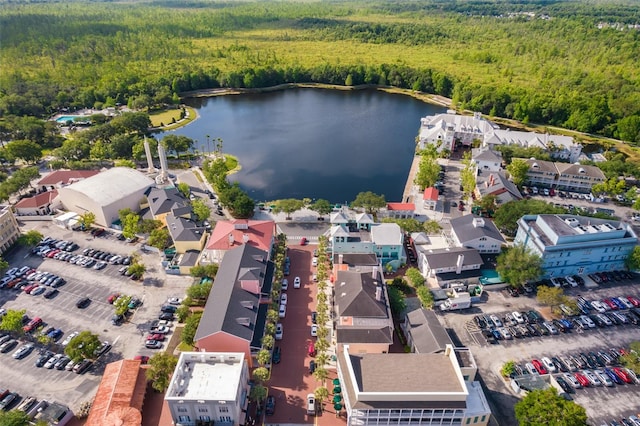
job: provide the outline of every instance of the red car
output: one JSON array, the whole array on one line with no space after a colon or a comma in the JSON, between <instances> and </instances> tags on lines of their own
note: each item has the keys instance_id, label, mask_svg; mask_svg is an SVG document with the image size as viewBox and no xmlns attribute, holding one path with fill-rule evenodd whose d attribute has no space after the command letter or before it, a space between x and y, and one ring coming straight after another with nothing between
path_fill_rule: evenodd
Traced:
<instances>
[{"instance_id":1,"label":"red car","mask_svg":"<svg viewBox=\"0 0 640 426\"><path fill-rule=\"evenodd\" d=\"M640 299L638 299L632 296L628 296L627 299L634 307L640 307Z\"/></svg>"},{"instance_id":2,"label":"red car","mask_svg":"<svg viewBox=\"0 0 640 426\"><path fill-rule=\"evenodd\" d=\"M533 365L537 371L540 375L547 374L548 374L548 372L544 365L538 360L537 359L533 359L532 362Z\"/></svg>"},{"instance_id":3,"label":"red car","mask_svg":"<svg viewBox=\"0 0 640 426\"><path fill-rule=\"evenodd\" d=\"M574 376L583 387L588 387L590 386L590 382L586 376L579 372L576 372L575 371Z\"/></svg>"},{"instance_id":4,"label":"red car","mask_svg":"<svg viewBox=\"0 0 640 426\"><path fill-rule=\"evenodd\" d=\"M113 304L117 298L121 295L118 293L114 293L110 295L107 300L109 302L107 303Z\"/></svg>"},{"instance_id":5,"label":"red car","mask_svg":"<svg viewBox=\"0 0 640 426\"><path fill-rule=\"evenodd\" d=\"M300 245L303 246L307 244L307 240L306 237L302 237L300 241Z\"/></svg>"},{"instance_id":6,"label":"red car","mask_svg":"<svg viewBox=\"0 0 640 426\"><path fill-rule=\"evenodd\" d=\"M629 384L633 383L632 379L625 371L618 367L613 367L612 369L617 376L626 383Z\"/></svg>"},{"instance_id":7,"label":"red car","mask_svg":"<svg viewBox=\"0 0 640 426\"><path fill-rule=\"evenodd\" d=\"M608 305L611 310L617 310L618 308L618 306L610 299L605 299L602 301Z\"/></svg>"},{"instance_id":8,"label":"red car","mask_svg":"<svg viewBox=\"0 0 640 426\"><path fill-rule=\"evenodd\" d=\"M53 258L56 254L60 252L61 251L57 249L55 250L50 251L52 252L47 253L46 257L49 258Z\"/></svg>"},{"instance_id":9,"label":"red car","mask_svg":"<svg viewBox=\"0 0 640 426\"><path fill-rule=\"evenodd\" d=\"M140 360L141 362L141 364L147 364L148 360L149 360L149 356L142 355L138 355L133 358L135 360Z\"/></svg>"},{"instance_id":10,"label":"red car","mask_svg":"<svg viewBox=\"0 0 640 426\"><path fill-rule=\"evenodd\" d=\"M27 286L23 289L24 292L28 294L29 293L39 285L37 284L31 284Z\"/></svg>"},{"instance_id":11,"label":"red car","mask_svg":"<svg viewBox=\"0 0 640 426\"><path fill-rule=\"evenodd\" d=\"M156 333L154 334L149 334L146 338L146 340L153 340L160 341L164 341L165 337L165 335L163 334Z\"/></svg>"}]
</instances>

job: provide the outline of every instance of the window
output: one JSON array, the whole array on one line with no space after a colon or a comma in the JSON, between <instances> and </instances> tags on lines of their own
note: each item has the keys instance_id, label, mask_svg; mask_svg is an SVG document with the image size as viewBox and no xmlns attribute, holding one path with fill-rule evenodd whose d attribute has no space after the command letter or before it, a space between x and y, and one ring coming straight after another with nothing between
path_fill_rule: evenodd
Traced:
<instances>
[{"instance_id":1,"label":"window","mask_svg":"<svg viewBox=\"0 0 640 426\"><path fill-rule=\"evenodd\" d=\"M177 411L180 412L184 413L188 412L187 408L183 407L177 407Z\"/></svg>"},{"instance_id":2,"label":"window","mask_svg":"<svg viewBox=\"0 0 640 426\"><path fill-rule=\"evenodd\" d=\"M203 407L199 407L198 410L200 412L206 412L204 413L208 412L208 408L204 407L203 409Z\"/></svg>"},{"instance_id":3,"label":"window","mask_svg":"<svg viewBox=\"0 0 640 426\"><path fill-rule=\"evenodd\" d=\"M178 416L178 420L181 422L191 422L191 420L189 416L181 415L182 416Z\"/></svg>"},{"instance_id":4,"label":"window","mask_svg":"<svg viewBox=\"0 0 640 426\"><path fill-rule=\"evenodd\" d=\"M479 418L477 415L476 417L474 417L473 423L477 423Z\"/></svg>"},{"instance_id":5,"label":"window","mask_svg":"<svg viewBox=\"0 0 640 426\"><path fill-rule=\"evenodd\" d=\"M199 420L202 421L211 421L210 416L199 416Z\"/></svg>"},{"instance_id":6,"label":"window","mask_svg":"<svg viewBox=\"0 0 640 426\"><path fill-rule=\"evenodd\" d=\"M481 418L481 422L484 422L486 419L486 415L483 415Z\"/></svg>"},{"instance_id":7,"label":"window","mask_svg":"<svg viewBox=\"0 0 640 426\"><path fill-rule=\"evenodd\" d=\"M218 409L220 413L228 413L229 411L228 407L224 406L219 406Z\"/></svg>"},{"instance_id":8,"label":"window","mask_svg":"<svg viewBox=\"0 0 640 426\"><path fill-rule=\"evenodd\" d=\"M229 416L220 416L220 421L225 422L231 422L231 417Z\"/></svg>"}]
</instances>

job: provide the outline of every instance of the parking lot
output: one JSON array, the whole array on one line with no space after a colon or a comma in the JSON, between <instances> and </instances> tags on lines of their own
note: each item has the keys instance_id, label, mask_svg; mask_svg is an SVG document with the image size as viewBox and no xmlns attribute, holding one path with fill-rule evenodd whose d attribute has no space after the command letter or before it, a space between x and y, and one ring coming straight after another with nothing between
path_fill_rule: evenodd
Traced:
<instances>
[{"instance_id":1,"label":"parking lot","mask_svg":"<svg viewBox=\"0 0 640 426\"><path fill-rule=\"evenodd\" d=\"M495 314L503 319L507 312L536 309L544 315L549 316L548 309L538 306L534 295L513 297L502 291L491 291L486 294L484 301L467 310L458 312L448 312L442 315L443 323L462 344L471 348L477 363L482 378L488 391L487 396L492 404L492 410L500 424L516 424L512 406L520 399L511 391L508 382L501 378L500 370L507 361L513 361L523 365L533 359L539 359L544 356L551 357L615 348L627 348L630 342L640 340L640 327L632 324L601 327L582 331L576 330L555 335L515 338L511 340L501 340L496 344L487 343L473 317L480 314ZM575 401L586 409L590 424L599 425L640 412L640 384L625 384L612 387L592 387L578 390L572 395ZM590 300L601 300L608 297L628 295L640 297L640 285L637 279L627 281L596 285L590 288L570 288L565 290L567 295L574 296L580 294Z\"/></svg>"},{"instance_id":2,"label":"parking lot","mask_svg":"<svg viewBox=\"0 0 640 426\"><path fill-rule=\"evenodd\" d=\"M29 254L26 249L18 249L5 256L11 267L27 266L55 274L65 279L67 283L58 288L60 293L48 300L41 295L34 296L14 289L0 289L0 308L16 310L24 309L30 317L41 317L47 328L51 326L62 329L64 333L59 342L72 332L88 330L98 335L101 340L110 342L114 347L85 374L81 375L62 370L36 368L33 364L39 355L37 350L20 360L12 359L12 352L0 355L4 367L0 385L22 395L59 401L77 410L81 403L92 399L106 364L113 361L138 355L151 355L156 351L144 348L144 340L150 329L151 322L157 318L161 305L170 297L182 297L192 281L191 277L169 276L164 274L158 254L140 252L140 246L117 240L114 234L106 234L98 238L92 238L89 233L73 232L59 228L49 222L29 222L25 228L39 230L43 235L76 242L80 247L74 254L81 254L83 249L89 247L125 256L137 251L147 269L143 281L135 281L121 275L118 270L122 265L107 265L103 270L98 270ZM138 297L143 301L143 305L134 310L126 323L116 327L110 323L115 309L107 300L113 292ZM91 303L84 309L77 308L76 303L83 297L91 298ZM55 351L60 352L61 348L54 346Z\"/></svg>"}]
</instances>

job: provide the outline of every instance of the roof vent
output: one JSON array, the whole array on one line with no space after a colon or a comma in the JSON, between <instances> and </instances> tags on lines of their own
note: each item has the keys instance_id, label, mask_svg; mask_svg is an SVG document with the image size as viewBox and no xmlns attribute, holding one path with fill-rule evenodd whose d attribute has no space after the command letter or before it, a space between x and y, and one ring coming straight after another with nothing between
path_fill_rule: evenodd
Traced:
<instances>
[{"instance_id":1,"label":"roof vent","mask_svg":"<svg viewBox=\"0 0 640 426\"><path fill-rule=\"evenodd\" d=\"M242 317L240 318L236 318L237 323L243 326L249 327L251 325L250 318L246 317Z\"/></svg>"},{"instance_id":2,"label":"roof vent","mask_svg":"<svg viewBox=\"0 0 640 426\"><path fill-rule=\"evenodd\" d=\"M586 170L584 168L580 167L578 171L581 174L585 174L586 172Z\"/></svg>"},{"instance_id":3,"label":"roof vent","mask_svg":"<svg viewBox=\"0 0 640 426\"><path fill-rule=\"evenodd\" d=\"M254 306L254 305L253 301L241 301L240 303L243 307L248 309L253 310Z\"/></svg>"}]
</instances>

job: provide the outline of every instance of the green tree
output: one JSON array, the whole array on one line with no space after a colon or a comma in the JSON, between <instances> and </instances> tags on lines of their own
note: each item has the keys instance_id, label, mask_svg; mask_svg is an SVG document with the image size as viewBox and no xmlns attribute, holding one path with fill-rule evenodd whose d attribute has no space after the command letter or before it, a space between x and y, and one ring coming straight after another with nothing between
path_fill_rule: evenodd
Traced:
<instances>
[{"instance_id":1,"label":"green tree","mask_svg":"<svg viewBox=\"0 0 640 426\"><path fill-rule=\"evenodd\" d=\"M213 283L204 283L202 284L195 284L191 286L187 289L187 296L194 300L202 302L203 305L206 301L211 290Z\"/></svg>"},{"instance_id":2,"label":"green tree","mask_svg":"<svg viewBox=\"0 0 640 426\"><path fill-rule=\"evenodd\" d=\"M8 411L0 411L0 425L5 426L28 426L30 423L30 418L25 411L13 410Z\"/></svg>"},{"instance_id":3,"label":"green tree","mask_svg":"<svg viewBox=\"0 0 640 426\"><path fill-rule=\"evenodd\" d=\"M386 203L384 195L378 195L370 191L361 192L356 196L355 200L351 203L351 207L356 208L360 208L364 209L367 213L371 214L375 214L380 209L386 206Z\"/></svg>"},{"instance_id":4,"label":"green tree","mask_svg":"<svg viewBox=\"0 0 640 426\"><path fill-rule=\"evenodd\" d=\"M428 220L423 223L423 229L426 233L431 235L440 233L442 230L442 228L440 224L434 220Z\"/></svg>"},{"instance_id":5,"label":"green tree","mask_svg":"<svg viewBox=\"0 0 640 426\"><path fill-rule=\"evenodd\" d=\"M433 294L430 289L426 286L421 286L415 291L422 305L426 309L432 309L434 305L434 299Z\"/></svg>"},{"instance_id":6,"label":"green tree","mask_svg":"<svg viewBox=\"0 0 640 426\"><path fill-rule=\"evenodd\" d=\"M187 183L181 182L182 183L178 183L176 187L179 192L186 198L188 199L190 196L191 192L191 188Z\"/></svg>"},{"instance_id":7,"label":"green tree","mask_svg":"<svg viewBox=\"0 0 640 426\"><path fill-rule=\"evenodd\" d=\"M526 182L529 169L529 165L524 159L516 158L508 165L507 165L506 169L509 173L511 179L514 184L520 188Z\"/></svg>"},{"instance_id":8,"label":"green tree","mask_svg":"<svg viewBox=\"0 0 640 426\"><path fill-rule=\"evenodd\" d=\"M27 163L34 163L42 158L42 147L38 144L32 141L26 140L14 140L5 147L9 158L14 159L20 159Z\"/></svg>"},{"instance_id":9,"label":"green tree","mask_svg":"<svg viewBox=\"0 0 640 426\"><path fill-rule=\"evenodd\" d=\"M520 425L535 426L561 425L566 426L583 426L587 424L587 417L585 409L581 406L572 401L568 401L557 394L556 388L541 390L535 390L530 392L519 402L515 406L515 415Z\"/></svg>"},{"instance_id":10,"label":"green tree","mask_svg":"<svg viewBox=\"0 0 640 426\"><path fill-rule=\"evenodd\" d=\"M100 347L102 343L97 335L92 333L89 331L82 331L70 341L68 345L64 348L64 353L75 362L77 362L83 359L94 359L96 350Z\"/></svg>"},{"instance_id":11,"label":"green tree","mask_svg":"<svg viewBox=\"0 0 640 426\"><path fill-rule=\"evenodd\" d=\"M471 157L471 151L465 152L461 161L464 167L460 172L460 180L462 188L464 198L468 198L474 192L476 185L476 171L475 164Z\"/></svg>"},{"instance_id":12,"label":"green tree","mask_svg":"<svg viewBox=\"0 0 640 426\"><path fill-rule=\"evenodd\" d=\"M387 291L389 299L389 302L392 314L396 319L400 319L406 307L404 296L400 290L392 286L387 286Z\"/></svg>"},{"instance_id":13,"label":"green tree","mask_svg":"<svg viewBox=\"0 0 640 426\"><path fill-rule=\"evenodd\" d=\"M269 371L267 368L263 367L259 367L255 369L254 368L252 375L253 379L260 383L265 383L269 378Z\"/></svg>"},{"instance_id":14,"label":"green tree","mask_svg":"<svg viewBox=\"0 0 640 426\"><path fill-rule=\"evenodd\" d=\"M269 350L272 349L275 343L275 340L273 336L269 335L264 335L262 339L262 346L267 349Z\"/></svg>"},{"instance_id":15,"label":"green tree","mask_svg":"<svg viewBox=\"0 0 640 426\"><path fill-rule=\"evenodd\" d=\"M268 391L266 387L260 384L257 384L252 386L249 395L251 400L255 401L259 403L265 399L267 397Z\"/></svg>"},{"instance_id":16,"label":"green tree","mask_svg":"<svg viewBox=\"0 0 640 426\"><path fill-rule=\"evenodd\" d=\"M129 310L128 306L131 301L131 296L125 295L121 295L121 296L117 298L113 305L115 309L115 315L124 315Z\"/></svg>"},{"instance_id":17,"label":"green tree","mask_svg":"<svg viewBox=\"0 0 640 426\"><path fill-rule=\"evenodd\" d=\"M620 360L622 365L636 373L636 375L640 375L640 341L635 341L630 343L629 348L629 352L622 356Z\"/></svg>"},{"instance_id":18,"label":"green tree","mask_svg":"<svg viewBox=\"0 0 640 426\"><path fill-rule=\"evenodd\" d=\"M134 238L139 230L140 215L133 213L128 213L124 218L121 223L123 236L127 238Z\"/></svg>"},{"instance_id":19,"label":"green tree","mask_svg":"<svg viewBox=\"0 0 640 426\"><path fill-rule=\"evenodd\" d=\"M28 247L35 247L43 238L43 234L36 230L30 230L20 236L18 240L18 244Z\"/></svg>"},{"instance_id":20,"label":"green tree","mask_svg":"<svg viewBox=\"0 0 640 426\"><path fill-rule=\"evenodd\" d=\"M537 280L542 273L542 261L541 257L532 252L523 245L518 244L514 246L506 249L496 258L497 263L496 270L505 281L512 285L523 285L528 281Z\"/></svg>"},{"instance_id":21,"label":"green tree","mask_svg":"<svg viewBox=\"0 0 640 426\"><path fill-rule=\"evenodd\" d=\"M413 286L417 288L425 284L425 279L419 270L420 269L414 268L416 267L412 267L407 270L405 274Z\"/></svg>"},{"instance_id":22,"label":"green tree","mask_svg":"<svg viewBox=\"0 0 640 426\"><path fill-rule=\"evenodd\" d=\"M17 334L23 334L23 324L22 319L27 310L11 310L10 308L2 318L0 322L0 329L6 331L13 332Z\"/></svg>"},{"instance_id":23,"label":"green tree","mask_svg":"<svg viewBox=\"0 0 640 426\"><path fill-rule=\"evenodd\" d=\"M503 365L501 369L501 375L506 378L511 377L511 376L515 371L515 362L513 361L508 361L503 364Z\"/></svg>"},{"instance_id":24,"label":"green tree","mask_svg":"<svg viewBox=\"0 0 640 426\"><path fill-rule=\"evenodd\" d=\"M419 232L423 230L423 224L417 220L412 218L403 219L389 218L383 218L381 223L396 223L401 228L403 232L408 233Z\"/></svg>"},{"instance_id":25,"label":"green tree","mask_svg":"<svg viewBox=\"0 0 640 426\"><path fill-rule=\"evenodd\" d=\"M265 365L269 364L271 360L271 352L265 349L261 349L256 356L256 358L259 364L264 366Z\"/></svg>"},{"instance_id":26,"label":"green tree","mask_svg":"<svg viewBox=\"0 0 640 426\"><path fill-rule=\"evenodd\" d=\"M200 322L202 317L202 312L195 312L186 319L185 325L182 332L181 339L182 342L188 345L193 346L194 342L194 338L198 328Z\"/></svg>"},{"instance_id":27,"label":"green tree","mask_svg":"<svg viewBox=\"0 0 640 426\"><path fill-rule=\"evenodd\" d=\"M321 403L326 400L329 396L330 394L328 389L324 386L320 386L314 390L314 395L317 401Z\"/></svg>"},{"instance_id":28,"label":"green tree","mask_svg":"<svg viewBox=\"0 0 640 426\"><path fill-rule=\"evenodd\" d=\"M141 280L146 270L146 266L142 263L140 263L136 262L131 264L128 269L132 276L134 276L137 280Z\"/></svg>"},{"instance_id":29,"label":"green tree","mask_svg":"<svg viewBox=\"0 0 640 426\"><path fill-rule=\"evenodd\" d=\"M193 147L194 143L192 139L185 136L179 135L175 135L171 134L163 137L161 143L167 151L174 151L178 157L181 152L186 152Z\"/></svg>"},{"instance_id":30,"label":"green tree","mask_svg":"<svg viewBox=\"0 0 640 426\"><path fill-rule=\"evenodd\" d=\"M207 277L212 279L216 277L219 266L217 263L210 263L212 264L199 265L192 267L190 271L190 274L195 277Z\"/></svg>"},{"instance_id":31,"label":"green tree","mask_svg":"<svg viewBox=\"0 0 640 426\"><path fill-rule=\"evenodd\" d=\"M515 235L518 227L517 222L522 216L527 215L550 214L561 214L566 213L565 209L553 206L545 201L532 199L527 199L523 200L511 201L500 206L495 213L493 219L496 226L503 232L508 235Z\"/></svg>"},{"instance_id":32,"label":"green tree","mask_svg":"<svg viewBox=\"0 0 640 426\"><path fill-rule=\"evenodd\" d=\"M640 246L635 246L633 250L629 255L625 261L625 263L628 269L634 271L640 269Z\"/></svg>"},{"instance_id":33,"label":"green tree","mask_svg":"<svg viewBox=\"0 0 640 426\"><path fill-rule=\"evenodd\" d=\"M321 367L317 367L313 373L313 376L320 382L324 384L328 377L329 377L329 373L328 372L325 368Z\"/></svg>"},{"instance_id":34,"label":"green tree","mask_svg":"<svg viewBox=\"0 0 640 426\"><path fill-rule=\"evenodd\" d=\"M196 198L191 202L191 206L194 214L195 214L198 221L203 221L209 218L211 214L211 210L207 204L200 198Z\"/></svg>"},{"instance_id":35,"label":"green tree","mask_svg":"<svg viewBox=\"0 0 640 426\"><path fill-rule=\"evenodd\" d=\"M149 234L154 230L161 228L163 225L161 221L152 219L142 219L139 225L139 232L146 234Z\"/></svg>"},{"instance_id":36,"label":"green tree","mask_svg":"<svg viewBox=\"0 0 640 426\"><path fill-rule=\"evenodd\" d=\"M114 163L114 166L119 167L124 167L134 169L136 169L136 165L134 161L126 159L120 159Z\"/></svg>"},{"instance_id":37,"label":"green tree","mask_svg":"<svg viewBox=\"0 0 640 426\"><path fill-rule=\"evenodd\" d=\"M491 212L495 213L496 210L498 205L497 204L497 198L496 196L492 194L488 194L483 197L475 203L484 211L487 212Z\"/></svg>"},{"instance_id":38,"label":"green tree","mask_svg":"<svg viewBox=\"0 0 640 426\"><path fill-rule=\"evenodd\" d=\"M166 352L158 352L151 357L148 362L149 366L145 373L145 375L148 381L152 382L153 389L159 392L165 392L170 383L171 375L173 374L177 361L176 357Z\"/></svg>"},{"instance_id":39,"label":"green tree","mask_svg":"<svg viewBox=\"0 0 640 426\"><path fill-rule=\"evenodd\" d=\"M428 155L422 155L419 164L419 168L416 174L414 179L414 183L419 187L421 192L428 187L432 187L438 181L438 177L441 170L436 158Z\"/></svg>"},{"instance_id":40,"label":"green tree","mask_svg":"<svg viewBox=\"0 0 640 426\"><path fill-rule=\"evenodd\" d=\"M292 199L287 199L277 200L272 203L273 206L272 211L277 214L282 212L286 213L286 219L289 220L291 219L291 215L292 213L301 209L304 207L304 202L301 200L290 198Z\"/></svg>"},{"instance_id":41,"label":"green tree","mask_svg":"<svg viewBox=\"0 0 640 426\"><path fill-rule=\"evenodd\" d=\"M537 295L536 300L541 304L552 307L560 305L564 300L564 293L563 289L558 287L554 287L540 286L537 291Z\"/></svg>"},{"instance_id":42,"label":"green tree","mask_svg":"<svg viewBox=\"0 0 640 426\"><path fill-rule=\"evenodd\" d=\"M4 273L9 267L9 263L1 257L0 258L0 273Z\"/></svg>"},{"instance_id":43,"label":"green tree","mask_svg":"<svg viewBox=\"0 0 640 426\"><path fill-rule=\"evenodd\" d=\"M323 199L318 199L308 207L315 212L322 216L329 214L333 211L333 205L327 200Z\"/></svg>"},{"instance_id":44,"label":"green tree","mask_svg":"<svg viewBox=\"0 0 640 426\"><path fill-rule=\"evenodd\" d=\"M171 244L171 239L170 234L167 228L158 228L160 229L155 229L149 234L148 244L161 250L163 250Z\"/></svg>"},{"instance_id":45,"label":"green tree","mask_svg":"<svg viewBox=\"0 0 640 426\"><path fill-rule=\"evenodd\" d=\"M79 216L79 222L81 225L82 229L87 230L91 228L95 222L96 218L95 214L91 212L88 211L83 214Z\"/></svg>"}]
</instances>

